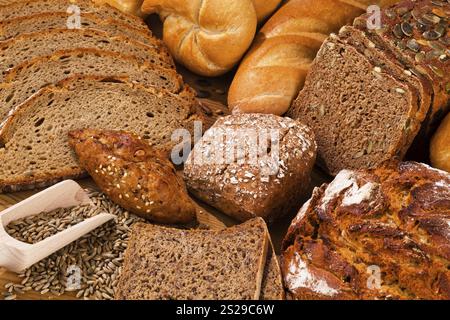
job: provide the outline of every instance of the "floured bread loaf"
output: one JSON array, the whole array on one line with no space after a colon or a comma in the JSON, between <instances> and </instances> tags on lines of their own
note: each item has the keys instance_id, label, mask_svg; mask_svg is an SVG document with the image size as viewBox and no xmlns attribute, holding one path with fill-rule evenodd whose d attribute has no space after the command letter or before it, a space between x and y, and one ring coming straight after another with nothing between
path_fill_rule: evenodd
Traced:
<instances>
[{"instance_id":1,"label":"floured bread loaf","mask_svg":"<svg viewBox=\"0 0 450 320\"><path fill-rule=\"evenodd\" d=\"M283 242L281 263L286 287L295 299L450 299L450 224L450 174L415 162L404 162L377 169L356 171L342 170L331 183L315 189L312 197L302 208L292 223Z\"/></svg>"},{"instance_id":2,"label":"floured bread loaf","mask_svg":"<svg viewBox=\"0 0 450 320\"><path fill-rule=\"evenodd\" d=\"M185 180L189 189L195 196L232 217L242 221L259 216L269 222L293 210L297 210L301 204L302 197L309 186L310 174L315 160L316 146L313 133L307 126L294 120L273 115L259 114L237 114L219 119L194 147L185 164L184 171Z\"/></svg>"}]
</instances>

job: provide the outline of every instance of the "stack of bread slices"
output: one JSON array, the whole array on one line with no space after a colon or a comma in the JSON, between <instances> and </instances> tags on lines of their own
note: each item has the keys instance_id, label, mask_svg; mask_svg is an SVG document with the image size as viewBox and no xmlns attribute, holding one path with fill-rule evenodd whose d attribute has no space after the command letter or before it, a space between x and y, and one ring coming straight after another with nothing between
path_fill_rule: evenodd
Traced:
<instances>
[{"instance_id":1,"label":"stack of bread slices","mask_svg":"<svg viewBox=\"0 0 450 320\"><path fill-rule=\"evenodd\" d=\"M64 178L76 178L85 175L67 143L67 134L69 130L86 128L130 130L145 138L154 146L168 150L172 148L171 134L177 129L192 130L194 121L208 119L199 107L193 91L185 85L175 70L174 62L164 44L153 36L142 19L122 12L110 6L94 4L91 0L15 0L0 7L0 193L46 186Z\"/></svg>"}]
</instances>

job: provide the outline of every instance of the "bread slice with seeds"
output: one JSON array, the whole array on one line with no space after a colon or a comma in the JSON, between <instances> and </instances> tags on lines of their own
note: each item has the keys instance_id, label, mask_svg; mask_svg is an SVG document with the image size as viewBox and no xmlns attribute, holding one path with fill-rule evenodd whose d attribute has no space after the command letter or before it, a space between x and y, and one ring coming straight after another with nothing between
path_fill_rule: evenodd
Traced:
<instances>
[{"instance_id":1,"label":"bread slice with seeds","mask_svg":"<svg viewBox=\"0 0 450 320\"><path fill-rule=\"evenodd\" d=\"M75 75L86 75L107 77L124 76L131 82L140 84L146 87L153 87L166 90L172 93L179 93L183 88L183 82L181 78L174 70L153 66L148 63L143 63L133 56L127 56L109 51L93 49L76 49L60 51L48 56L40 56L25 62L7 72L4 82L0 84L0 122L4 121L9 112L22 103L41 88L58 82Z\"/></svg>"},{"instance_id":2,"label":"bread slice with seeds","mask_svg":"<svg viewBox=\"0 0 450 320\"><path fill-rule=\"evenodd\" d=\"M66 50L80 48L90 48L107 50L128 55L134 55L143 62L155 64L161 67L170 68L174 68L174 64L169 52L163 47L154 47L148 46L124 36L116 35L111 35L107 32L90 29L55 29L42 32L21 35L0 44L0 58L2 63L0 68L2 81L6 71L29 59L37 56L48 55L60 50Z\"/></svg>"},{"instance_id":3,"label":"bread slice with seeds","mask_svg":"<svg viewBox=\"0 0 450 320\"><path fill-rule=\"evenodd\" d=\"M0 22L0 41L5 41L15 37L21 34L40 32L51 29L62 29L67 28L67 20L69 15L65 12L44 12L22 17L18 17L6 20ZM100 14L96 12L86 13L80 12L80 25L82 29L95 29L104 31L116 35L123 35L135 40L151 46L165 46L162 42L152 35L149 29L145 30L112 18L105 18Z\"/></svg>"},{"instance_id":4,"label":"bread slice with seeds","mask_svg":"<svg viewBox=\"0 0 450 320\"><path fill-rule=\"evenodd\" d=\"M85 171L81 169L73 151L69 148L67 135L69 131L83 128L102 129L131 130L146 139L150 145L169 151L175 144L171 139L172 132L178 129L192 130L194 121L205 121L206 116L201 113L194 99L183 98L184 92L175 95L165 91L126 82L126 79L89 77L75 78L42 89L23 104L8 118L0 132L4 148L0 148L0 192L7 192L46 186L67 178L77 178L85 175ZM191 95L190 90L186 94Z\"/></svg>"},{"instance_id":5,"label":"bread slice with seeds","mask_svg":"<svg viewBox=\"0 0 450 320\"><path fill-rule=\"evenodd\" d=\"M133 226L129 243L125 255L123 269L120 276L115 298L123 300L257 300L260 296L261 284L268 246L267 229L263 219L256 218L245 223L219 231L201 230L181 230L138 223Z\"/></svg>"},{"instance_id":6,"label":"bread slice with seeds","mask_svg":"<svg viewBox=\"0 0 450 320\"><path fill-rule=\"evenodd\" d=\"M289 115L306 123L313 129L317 139L319 164L330 173L334 175L344 168L373 168L394 158L402 158L412 142L411 138L419 131L420 122L417 116L418 104L417 92L412 91L408 85L387 73L374 71L374 66L371 61L349 44L343 43L336 35L332 35L322 45L306 79L305 85L291 108Z\"/></svg>"},{"instance_id":7,"label":"bread slice with seeds","mask_svg":"<svg viewBox=\"0 0 450 320\"><path fill-rule=\"evenodd\" d=\"M140 18L123 12L107 4L96 4L91 0L31 0L25 1L15 1L14 2L0 7L0 21L17 17L21 17L44 12L67 12L69 6L74 5L79 8L79 12L86 13L96 12L102 18L106 19L113 18L129 24L143 30L148 30L148 28L144 21Z\"/></svg>"}]
</instances>

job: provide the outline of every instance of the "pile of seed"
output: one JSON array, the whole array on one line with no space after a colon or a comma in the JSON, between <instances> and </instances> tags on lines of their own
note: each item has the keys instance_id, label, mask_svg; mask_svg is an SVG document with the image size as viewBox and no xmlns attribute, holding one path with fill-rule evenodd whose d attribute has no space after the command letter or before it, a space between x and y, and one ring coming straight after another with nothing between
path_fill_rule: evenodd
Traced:
<instances>
[{"instance_id":1,"label":"pile of seed","mask_svg":"<svg viewBox=\"0 0 450 320\"><path fill-rule=\"evenodd\" d=\"M20 273L19 277L23 279L20 284L9 283L5 285L6 291L3 295L6 300L16 299L16 295L32 290L37 291L43 294L50 293L57 296L69 291L76 291L76 297L86 299L113 299L123 260L123 256L127 245L131 225L136 222L144 220L129 213L113 203L102 194L91 192L90 196L95 206L80 206L71 208L61 209L15 221L7 226L7 232L18 240L30 243L35 243L80 222L101 212L107 212L117 215L116 221L110 221ZM76 281L74 286L74 276Z\"/></svg>"}]
</instances>

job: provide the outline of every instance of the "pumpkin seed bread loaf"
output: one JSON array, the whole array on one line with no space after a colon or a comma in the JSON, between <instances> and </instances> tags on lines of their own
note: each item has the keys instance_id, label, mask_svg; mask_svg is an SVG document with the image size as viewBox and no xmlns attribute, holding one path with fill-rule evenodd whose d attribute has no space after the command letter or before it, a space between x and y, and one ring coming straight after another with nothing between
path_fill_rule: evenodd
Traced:
<instances>
[{"instance_id":1,"label":"pumpkin seed bread loaf","mask_svg":"<svg viewBox=\"0 0 450 320\"><path fill-rule=\"evenodd\" d=\"M419 0L421 1L405 1L383 11L381 28L374 30L367 28L369 16L364 15L356 19L354 25L342 28L338 35L331 35L321 48L307 77L304 89L300 93L288 114L295 119L303 121L312 128L316 135L318 146L318 163L333 176L343 169L375 168L393 159L402 159L406 156L421 159L417 154L426 150L430 135L438 122L448 110L449 101L448 86L450 82L449 39L447 34L450 5L447 1Z\"/></svg>"},{"instance_id":2,"label":"pumpkin seed bread loaf","mask_svg":"<svg viewBox=\"0 0 450 320\"><path fill-rule=\"evenodd\" d=\"M167 153L151 147L143 140L134 134L122 131L114 131L87 129L82 129L69 132L69 143L76 153L81 167L85 169L94 180L99 188L112 200L127 210L151 221L167 224L186 224L196 219L196 209L188 195L183 181L176 173L174 166L167 157Z\"/></svg>"},{"instance_id":3,"label":"pumpkin seed bread loaf","mask_svg":"<svg viewBox=\"0 0 450 320\"><path fill-rule=\"evenodd\" d=\"M283 242L281 263L285 284L290 294L297 299L450 299L450 174L416 162L403 162L372 170L342 170L332 182L315 189L311 198L302 208L292 223Z\"/></svg>"},{"instance_id":4,"label":"pumpkin seed bread loaf","mask_svg":"<svg viewBox=\"0 0 450 320\"><path fill-rule=\"evenodd\" d=\"M316 145L313 132L305 125L298 121L273 115L263 114L237 114L220 118L204 135L195 145L184 166L184 176L188 188L193 195L226 214L238 220L243 221L256 217L263 217L268 223L293 210L297 210L305 193L309 186L311 172L315 161L316 151Z\"/></svg>"},{"instance_id":5,"label":"pumpkin seed bread loaf","mask_svg":"<svg viewBox=\"0 0 450 320\"><path fill-rule=\"evenodd\" d=\"M115 298L123 300L259 300L262 280L268 247L268 231L263 219L256 218L242 224L219 231L201 230L182 230L138 223L133 226L131 235L125 255L123 268L120 276Z\"/></svg>"}]
</instances>

